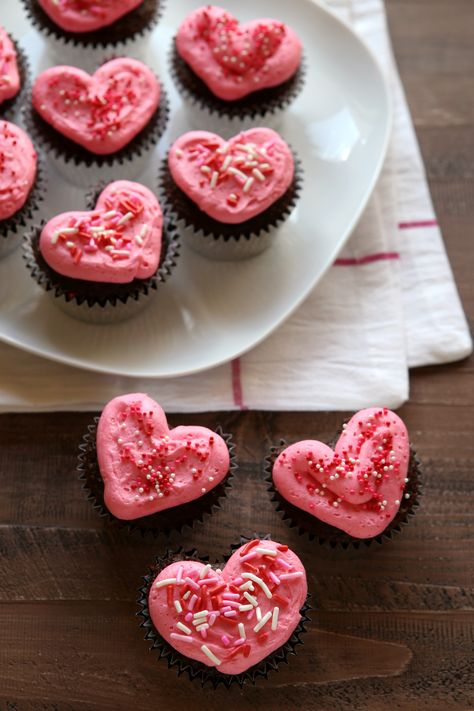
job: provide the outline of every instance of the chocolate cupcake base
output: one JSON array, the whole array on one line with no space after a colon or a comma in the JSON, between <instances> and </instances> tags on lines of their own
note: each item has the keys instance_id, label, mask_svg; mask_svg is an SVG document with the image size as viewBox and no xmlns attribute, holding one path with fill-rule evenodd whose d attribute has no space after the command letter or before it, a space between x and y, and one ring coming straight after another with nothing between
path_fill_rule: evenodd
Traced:
<instances>
[{"instance_id":1,"label":"chocolate cupcake base","mask_svg":"<svg viewBox=\"0 0 474 711\"><path fill-rule=\"evenodd\" d=\"M151 642L150 651L157 653L159 659L166 659L169 669L174 668L178 676L186 674L191 681L197 680L202 687L209 685L216 689L221 685L227 688L237 684L241 688L248 683L254 685L259 678L268 678L269 672L277 671L281 663L288 664L289 657L297 654L297 647L303 644L301 637L306 631L306 624L312 620L308 615L310 609L309 596L300 611L301 618L297 626L286 643L254 666L244 672L234 675L222 674L216 667L211 667L184 656L175 650L158 632L153 623L149 612L148 599L149 592L153 581L160 571L172 563L181 560L195 560L205 563L209 563L209 557L201 557L196 549L186 552L181 548L176 551L166 551L163 556L157 557L154 564L143 577L144 583L139 591L138 604L140 608L136 615L142 618L141 627L146 630L145 641ZM240 543L231 546L232 553L251 539L242 536ZM270 535L256 537L269 540ZM225 563L230 556L224 558Z\"/></svg>"},{"instance_id":2,"label":"chocolate cupcake base","mask_svg":"<svg viewBox=\"0 0 474 711\"><path fill-rule=\"evenodd\" d=\"M265 461L265 480L268 484L268 490L271 494L271 500L275 503L277 512L281 514L283 520L292 528L297 528L300 535L306 535L310 541L315 541L323 545L328 545L332 548L340 547L346 549L352 547L357 549L363 546L367 547L375 543L380 544L395 537L415 514L419 504L419 499L422 493L422 484L421 463L414 450L410 446L410 457L407 476L408 480L404 490L404 495L398 513L382 533L372 538L362 539L351 536L344 531L328 524L292 504L280 494L274 485L272 476L273 466L280 453L289 446L285 440L281 440L279 446L271 447L270 452ZM335 442L331 442L327 444L332 447Z\"/></svg>"},{"instance_id":3,"label":"chocolate cupcake base","mask_svg":"<svg viewBox=\"0 0 474 711\"><path fill-rule=\"evenodd\" d=\"M89 500L100 516L109 523L118 527L127 529L131 533L138 533L143 536L149 533L156 537L161 533L168 537L173 532L181 533L185 527L192 528L196 522L203 523L204 517L209 516L221 507L221 501L226 495L232 484L232 480L237 466L234 443L231 435L223 432L220 426L216 428L215 432L224 439L229 450L230 458L229 471L225 479L206 494L194 501L164 510L158 513L128 521L121 520L114 516L106 507L104 500L104 484L98 465L96 445L96 434L99 418L96 417L85 435L79 447L80 451L78 469L80 480Z\"/></svg>"},{"instance_id":4,"label":"chocolate cupcake base","mask_svg":"<svg viewBox=\"0 0 474 711\"><path fill-rule=\"evenodd\" d=\"M303 179L303 173L300 161L295 155L295 175L292 183L286 193L261 214L240 224L224 224L208 216L178 187L171 175L166 158L162 163L159 181L160 197L178 228L184 243L203 256L220 261L236 261L259 255L269 247L275 238L274 229L288 218L300 196Z\"/></svg>"},{"instance_id":5,"label":"chocolate cupcake base","mask_svg":"<svg viewBox=\"0 0 474 711\"><path fill-rule=\"evenodd\" d=\"M28 60L26 54L9 32L8 35L14 47L16 54L18 71L20 80L20 87L18 93L13 97L4 101L0 105L0 119L7 120L13 120L15 116L29 92L30 78L30 69Z\"/></svg>"},{"instance_id":6,"label":"chocolate cupcake base","mask_svg":"<svg viewBox=\"0 0 474 711\"><path fill-rule=\"evenodd\" d=\"M227 138L240 131L262 126L269 128L277 128L290 104L301 91L304 85L306 71L303 60L295 75L279 86L258 91L233 102L225 101L216 97L206 85L180 56L173 41L170 57L170 70L173 81L187 108L188 118L194 128L202 129L205 125L206 130L214 131Z\"/></svg>"},{"instance_id":7,"label":"chocolate cupcake base","mask_svg":"<svg viewBox=\"0 0 474 711\"><path fill-rule=\"evenodd\" d=\"M174 224L165 216L163 228L163 238L160 262L156 273L148 279L135 279L127 284L98 283L69 278L59 274L46 263L39 249L39 238L45 222L28 230L23 241L24 259L33 279L53 298L54 304L69 315L82 321L104 324L118 322L133 316L145 307L160 284L165 282L176 265L179 254L179 241Z\"/></svg>"}]
</instances>

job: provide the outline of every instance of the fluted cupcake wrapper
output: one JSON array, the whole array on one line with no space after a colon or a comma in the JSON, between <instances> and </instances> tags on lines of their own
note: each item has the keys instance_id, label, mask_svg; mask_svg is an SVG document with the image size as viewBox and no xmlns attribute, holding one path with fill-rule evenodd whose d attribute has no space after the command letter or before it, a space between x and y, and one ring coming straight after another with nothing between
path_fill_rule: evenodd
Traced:
<instances>
[{"instance_id":1,"label":"fluted cupcake wrapper","mask_svg":"<svg viewBox=\"0 0 474 711\"><path fill-rule=\"evenodd\" d=\"M146 630L145 641L151 642L150 651L158 653L158 659L165 659L170 669L174 668L178 676L186 674L191 681L198 680L203 688L207 684L216 689L221 685L229 689L233 685L237 685L242 688L246 684L254 685L259 678L267 679L270 672L278 670L281 663L288 664L289 657L297 654L297 646L303 644L301 637L306 631L306 624L312 620L307 614L311 610L309 593L300 613L301 617L298 624L285 644L255 665L247 670L235 675L223 674L217 668L208 666L181 654L172 647L157 631L152 621L149 610L148 599L149 592L154 579L163 569L172 563L181 560L194 560L205 563L209 563L209 556L200 556L196 548L186 552L180 548L174 551L168 550L161 556L156 557L154 564L143 577L144 583L140 588L137 602L140 608L136 614L143 619L140 626ZM239 543L230 545L233 552L252 539L242 536ZM269 541L270 535L262 535L257 534L253 537ZM227 562L230 555L223 557L223 562ZM214 561L217 566L220 561Z\"/></svg>"},{"instance_id":2,"label":"fluted cupcake wrapper","mask_svg":"<svg viewBox=\"0 0 474 711\"><path fill-rule=\"evenodd\" d=\"M4 101L0 105L0 119L10 121L14 119L18 110L22 105L26 97L29 93L31 80L31 76L30 65L26 54L11 34L7 33L14 47L16 54L19 77L20 77L20 88L17 94L13 97Z\"/></svg>"},{"instance_id":3,"label":"fluted cupcake wrapper","mask_svg":"<svg viewBox=\"0 0 474 711\"><path fill-rule=\"evenodd\" d=\"M128 284L106 284L73 279L58 274L46 262L39 251L39 239L45 221L29 229L24 236L23 245L23 257L32 277L45 291L50 293L56 305L71 316L87 322L96 323L110 323L120 321L133 316L148 303L148 298L168 279L176 265L180 252L179 238L175 226L168 217L164 214L163 241L159 267L154 275L146 279L136 279Z\"/></svg>"},{"instance_id":4,"label":"fluted cupcake wrapper","mask_svg":"<svg viewBox=\"0 0 474 711\"><path fill-rule=\"evenodd\" d=\"M279 86L261 90L235 101L225 101L215 96L207 86L180 56L176 48L175 40L173 40L169 60L170 73L174 84L184 101L189 106L188 117L195 128L206 126L207 130L214 130L227 138L235 132L258 126L276 128L289 106L302 90L306 77L306 67L304 57L295 75Z\"/></svg>"},{"instance_id":5,"label":"fluted cupcake wrapper","mask_svg":"<svg viewBox=\"0 0 474 711\"><path fill-rule=\"evenodd\" d=\"M159 191L160 199L175 223L185 243L195 251L209 258L217 260L239 260L258 255L271 245L274 238L273 230L286 220L293 210L300 196L303 182L303 170L301 162L293 151L295 170L293 182L287 191L265 211L251 219L239 224L226 224L217 221L207 215L177 186L169 171L167 158L162 161L159 177Z\"/></svg>"},{"instance_id":6,"label":"fluted cupcake wrapper","mask_svg":"<svg viewBox=\"0 0 474 711\"><path fill-rule=\"evenodd\" d=\"M123 55L128 55L146 49L147 41L161 18L165 5L165 0L143 0L142 4L112 24L93 32L79 33L67 32L54 23L44 10L40 6L37 0L21 0L29 20L33 27L42 34L62 64L69 63L88 69L92 68L97 62L101 60L106 52L114 51Z\"/></svg>"},{"instance_id":7,"label":"fluted cupcake wrapper","mask_svg":"<svg viewBox=\"0 0 474 711\"><path fill-rule=\"evenodd\" d=\"M181 533L184 528L192 529L195 523L202 523L205 517L210 516L221 507L221 502L227 495L228 491L231 487L237 464L235 448L231 434L224 433L220 425L215 429L216 433L224 439L229 450L230 458L230 464L228 473L224 480L207 493L195 500L154 514L129 521L120 520L108 510L104 501L104 484L98 465L96 445L96 433L99 416L88 427L88 431L84 436L82 442L79 446L79 463L77 469L79 473L79 478L95 510L109 523L126 529L131 533L137 532L143 536L149 533L156 537L161 533L168 537L174 532Z\"/></svg>"},{"instance_id":8,"label":"fluted cupcake wrapper","mask_svg":"<svg viewBox=\"0 0 474 711\"><path fill-rule=\"evenodd\" d=\"M403 497L398 513L382 533L371 538L364 539L356 538L339 529L324 522L292 504L280 494L274 485L272 473L274 463L281 452L289 446L287 442L282 439L279 445L271 447L269 454L265 459L265 480L268 484L268 491L272 494L271 499L276 505L276 510L290 528L297 528L300 535L306 535L310 541L316 541L323 545L328 545L332 548L341 547L345 549L352 547L357 549L363 546L367 547L375 543L381 544L386 540L391 540L396 536L415 514L419 504L419 499L422 493L422 480L421 463L414 449L410 445L410 457L407 476L409 480L405 485L404 494L409 494L409 499ZM334 447L336 440L327 443L329 447Z\"/></svg>"},{"instance_id":9,"label":"fluted cupcake wrapper","mask_svg":"<svg viewBox=\"0 0 474 711\"><path fill-rule=\"evenodd\" d=\"M170 103L166 92L161 86L161 95L159 107L147 125L122 149L112 154L104 155L96 155L61 134L44 121L33 107L30 94L27 102L23 109L23 118L29 134L37 142L41 144L56 167L63 175L77 185L84 187L90 186L91 180L116 180L120 178L131 179L139 174L144 168L152 150L156 145L166 129L170 112Z\"/></svg>"},{"instance_id":10,"label":"fluted cupcake wrapper","mask_svg":"<svg viewBox=\"0 0 474 711\"><path fill-rule=\"evenodd\" d=\"M47 178L43 159L41 155L37 154L37 167L35 181L26 201L24 205L13 215L8 219L0 221L0 258L7 256L9 254L21 244L25 232L29 227L36 214L39 209L40 204L44 199L47 187Z\"/></svg>"}]
</instances>

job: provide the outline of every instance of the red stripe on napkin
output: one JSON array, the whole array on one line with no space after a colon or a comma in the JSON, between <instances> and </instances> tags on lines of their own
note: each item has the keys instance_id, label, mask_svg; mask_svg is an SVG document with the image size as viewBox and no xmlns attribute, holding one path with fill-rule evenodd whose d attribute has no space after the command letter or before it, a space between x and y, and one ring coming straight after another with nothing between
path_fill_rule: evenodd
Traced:
<instances>
[{"instance_id":1,"label":"red stripe on napkin","mask_svg":"<svg viewBox=\"0 0 474 711\"><path fill-rule=\"evenodd\" d=\"M243 392L241 378L241 362L239 357L231 362L232 372L232 387L234 403L238 408L242 410L246 410L248 408L244 405L243 398Z\"/></svg>"},{"instance_id":2,"label":"red stripe on napkin","mask_svg":"<svg viewBox=\"0 0 474 711\"><path fill-rule=\"evenodd\" d=\"M398 228L402 230L407 229L414 228L433 227L438 226L438 222L435 218L430 220L423 220L406 222L402 222L398 224Z\"/></svg>"},{"instance_id":3,"label":"red stripe on napkin","mask_svg":"<svg viewBox=\"0 0 474 711\"><path fill-rule=\"evenodd\" d=\"M334 265L337 266L355 266L364 265L379 261L393 260L397 260L400 258L400 254L396 252L382 252L380 253L376 253L355 258L339 258L335 260Z\"/></svg>"}]
</instances>

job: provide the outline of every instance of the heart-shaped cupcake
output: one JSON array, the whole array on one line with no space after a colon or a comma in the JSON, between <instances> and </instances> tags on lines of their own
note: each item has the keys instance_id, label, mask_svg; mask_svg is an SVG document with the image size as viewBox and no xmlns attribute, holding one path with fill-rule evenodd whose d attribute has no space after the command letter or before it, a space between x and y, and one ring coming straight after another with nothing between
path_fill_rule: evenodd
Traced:
<instances>
[{"instance_id":1,"label":"heart-shaped cupcake","mask_svg":"<svg viewBox=\"0 0 474 711\"><path fill-rule=\"evenodd\" d=\"M56 216L45 225L40 235L40 251L47 264L58 273L71 278L89 281L111 283L128 283L136 279L147 279L155 273L158 267L161 251L163 219L161 208L154 194L142 184L126 181L117 181L108 185L99 196L94 210L87 212L67 212Z\"/></svg>"},{"instance_id":2,"label":"heart-shaped cupcake","mask_svg":"<svg viewBox=\"0 0 474 711\"><path fill-rule=\"evenodd\" d=\"M179 28L176 39L176 47L180 56L205 83L215 96L227 101L235 101L255 91L280 85L293 76L301 63L302 48L300 40L292 29L280 22L270 19L257 19L240 26L237 19L224 9L214 6L206 6L198 9L187 16Z\"/></svg>"},{"instance_id":3,"label":"heart-shaped cupcake","mask_svg":"<svg viewBox=\"0 0 474 711\"><path fill-rule=\"evenodd\" d=\"M194 560L177 561L163 569L151 584L148 600L149 612L153 623L159 635L184 656L216 668L224 674L238 674L256 665L286 643L302 619L300 611L306 599L307 587L305 570L300 560L287 546L268 540L254 540L235 551L222 571Z\"/></svg>"},{"instance_id":4,"label":"heart-shaped cupcake","mask_svg":"<svg viewBox=\"0 0 474 711\"><path fill-rule=\"evenodd\" d=\"M20 79L17 61L16 51L10 38L4 28L0 26L0 104L5 101L16 96L20 88Z\"/></svg>"},{"instance_id":5,"label":"heart-shaped cupcake","mask_svg":"<svg viewBox=\"0 0 474 711\"><path fill-rule=\"evenodd\" d=\"M120 520L131 520L159 512L197 499L213 489L225 478L229 471L230 459L226 443L219 435L206 428L198 426L180 426L170 430L163 409L146 394L134 393L117 397L107 404L100 418L97 431L97 457L102 478L104 482L104 501L109 511Z\"/></svg>"},{"instance_id":6,"label":"heart-shaped cupcake","mask_svg":"<svg viewBox=\"0 0 474 711\"><path fill-rule=\"evenodd\" d=\"M36 0L53 22L66 31L75 33L90 32L110 25L124 15L141 5L143 0L105 0Z\"/></svg>"},{"instance_id":7,"label":"heart-shaped cupcake","mask_svg":"<svg viewBox=\"0 0 474 711\"><path fill-rule=\"evenodd\" d=\"M217 221L228 224L239 224L262 213L283 196L293 182L295 170L293 156L289 147L275 131L267 128L256 128L245 131L226 141L216 134L204 131L193 131L182 135L173 145L168 154L168 166L173 179L180 189L204 212Z\"/></svg>"},{"instance_id":8,"label":"heart-shaped cupcake","mask_svg":"<svg viewBox=\"0 0 474 711\"><path fill-rule=\"evenodd\" d=\"M278 491L288 502L321 520L359 539L371 538L383 532L398 513L404 492L410 456L409 438L405 425L396 414L384 408L371 408L357 412L345 426L334 450L322 442L309 440L299 442L285 449L276 459L273 469L273 482Z\"/></svg>"},{"instance_id":9,"label":"heart-shaped cupcake","mask_svg":"<svg viewBox=\"0 0 474 711\"><path fill-rule=\"evenodd\" d=\"M149 122L160 104L160 85L153 73L145 64L130 58L118 58L105 63L92 75L76 67L56 66L46 70L39 75L33 85L32 98L33 107L44 120L60 133L94 154L107 155L117 152L130 142Z\"/></svg>"},{"instance_id":10,"label":"heart-shaped cupcake","mask_svg":"<svg viewBox=\"0 0 474 711\"><path fill-rule=\"evenodd\" d=\"M16 213L25 203L35 181L37 165L37 155L32 143L26 133L16 125L6 121L0 120L0 220L7 219Z\"/></svg>"}]
</instances>

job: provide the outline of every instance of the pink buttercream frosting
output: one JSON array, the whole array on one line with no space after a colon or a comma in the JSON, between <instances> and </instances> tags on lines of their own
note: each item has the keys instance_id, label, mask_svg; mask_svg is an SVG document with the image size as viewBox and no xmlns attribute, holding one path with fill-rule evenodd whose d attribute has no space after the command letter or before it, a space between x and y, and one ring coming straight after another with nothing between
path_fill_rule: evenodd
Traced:
<instances>
[{"instance_id":1,"label":"pink buttercream frosting","mask_svg":"<svg viewBox=\"0 0 474 711\"><path fill-rule=\"evenodd\" d=\"M20 78L17 63L17 55L13 44L4 28L0 25L0 104L6 100L15 97L20 88Z\"/></svg>"},{"instance_id":2,"label":"pink buttercream frosting","mask_svg":"<svg viewBox=\"0 0 474 711\"><path fill-rule=\"evenodd\" d=\"M35 180L37 167L37 155L32 143L26 133L16 125L0 119L0 221L12 216L25 204Z\"/></svg>"},{"instance_id":3,"label":"pink buttercream frosting","mask_svg":"<svg viewBox=\"0 0 474 711\"><path fill-rule=\"evenodd\" d=\"M117 397L108 403L102 412L97 431L97 454L100 471L104 482L104 497L106 506L113 515L122 520L131 520L190 502L204 495L218 485L229 472L230 458L226 443L217 433L201 426L180 426L170 430L163 409L145 393L134 393Z\"/></svg>"},{"instance_id":4,"label":"pink buttercream frosting","mask_svg":"<svg viewBox=\"0 0 474 711\"><path fill-rule=\"evenodd\" d=\"M209 5L200 8L188 15L179 27L176 39L177 51L184 60L216 96L227 101L235 101L255 91L280 85L293 76L301 63L302 47L299 38L291 28L274 19L258 19L239 26L238 20L222 8Z\"/></svg>"},{"instance_id":5,"label":"pink buttercream frosting","mask_svg":"<svg viewBox=\"0 0 474 711\"><path fill-rule=\"evenodd\" d=\"M32 98L33 106L43 119L63 135L95 154L104 155L115 153L125 146L146 126L157 109L160 101L160 85L152 71L140 61L129 58L117 58L104 63L92 76L81 69L69 66L57 66L47 69L39 75L33 85Z\"/></svg>"},{"instance_id":6,"label":"pink buttercream frosting","mask_svg":"<svg viewBox=\"0 0 474 711\"><path fill-rule=\"evenodd\" d=\"M149 609L152 621L159 634L179 652L185 656L217 669L224 674L238 674L257 664L288 641L301 619L300 611L307 597L307 584L305 570L300 560L287 546L268 540L255 540L235 551L222 570L193 560L175 562L162 570L152 583L149 594Z\"/></svg>"},{"instance_id":7,"label":"pink buttercream frosting","mask_svg":"<svg viewBox=\"0 0 474 711\"><path fill-rule=\"evenodd\" d=\"M387 527L396 515L403 497L410 456L409 439L405 425L396 414L384 408L369 408L356 413L344 428L334 450L322 442L307 440L291 445L280 454L273 467L273 481L278 492L291 503L323 521L344 531L353 537L362 539L377 536Z\"/></svg>"},{"instance_id":8,"label":"pink buttercream frosting","mask_svg":"<svg viewBox=\"0 0 474 711\"><path fill-rule=\"evenodd\" d=\"M178 138L169 151L168 163L171 174L178 187L204 212L214 219L227 224L239 224L263 212L281 197L289 189L294 177L294 161L290 148L275 131L267 128L255 128L243 132L227 141L215 134L204 131L191 131Z\"/></svg>"},{"instance_id":9,"label":"pink buttercream frosting","mask_svg":"<svg viewBox=\"0 0 474 711\"><path fill-rule=\"evenodd\" d=\"M37 0L39 4L55 24L66 31L74 33L90 32L108 26L129 12L140 6L144 0Z\"/></svg>"},{"instance_id":10,"label":"pink buttercream frosting","mask_svg":"<svg viewBox=\"0 0 474 711\"><path fill-rule=\"evenodd\" d=\"M97 282L116 283L128 283L135 279L146 279L156 272L159 262L161 250L163 218L160 206L154 194L144 185L127 181L117 181L108 185L99 196L95 209L89 212L66 212L52 218L43 228L40 238L40 251L46 262L58 273L71 278Z\"/></svg>"}]
</instances>

